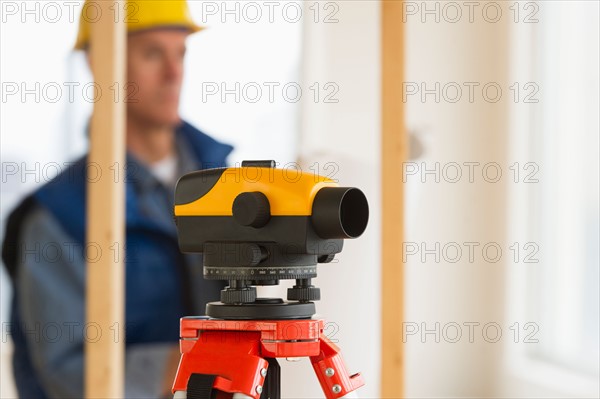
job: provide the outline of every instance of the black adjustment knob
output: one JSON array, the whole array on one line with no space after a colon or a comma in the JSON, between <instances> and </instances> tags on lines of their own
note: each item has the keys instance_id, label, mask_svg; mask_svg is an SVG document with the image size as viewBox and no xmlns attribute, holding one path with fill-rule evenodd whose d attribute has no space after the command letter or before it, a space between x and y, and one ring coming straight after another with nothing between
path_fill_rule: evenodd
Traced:
<instances>
[{"instance_id":1,"label":"black adjustment knob","mask_svg":"<svg viewBox=\"0 0 600 399\"><path fill-rule=\"evenodd\" d=\"M249 226L257 228L264 227L270 219L270 206L268 198L261 192L245 192L238 195L235 199L232 208L233 216L238 223L244 226Z\"/></svg>"},{"instance_id":2,"label":"black adjustment knob","mask_svg":"<svg viewBox=\"0 0 600 399\"><path fill-rule=\"evenodd\" d=\"M307 302L312 301L320 300L320 288L312 286L306 287L296 287L296 286L292 288L288 288L287 295L287 299L293 301Z\"/></svg>"},{"instance_id":3,"label":"black adjustment knob","mask_svg":"<svg viewBox=\"0 0 600 399\"><path fill-rule=\"evenodd\" d=\"M320 263L328 263L332 262L335 257L335 254L326 254L324 255L319 255L317 259L317 262Z\"/></svg>"},{"instance_id":4,"label":"black adjustment knob","mask_svg":"<svg viewBox=\"0 0 600 399\"><path fill-rule=\"evenodd\" d=\"M320 289L316 287L311 284L311 279L297 279L295 284L292 288L288 288L287 295L288 300L293 300L303 302L308 302L313 301L320 300Z\"/></svg>"},{"instance_id":5,"label":"black adjustment knob","mask_svg":"<svg viewBox=\"0 0 600 399\"><path fill-rule=\"evenodd\" d=\"M251 303L256 300L257 292L255 287L233 288L228 287L221 291L221 302L226 304L243 303Z\"/></svg>"}]
</instances>

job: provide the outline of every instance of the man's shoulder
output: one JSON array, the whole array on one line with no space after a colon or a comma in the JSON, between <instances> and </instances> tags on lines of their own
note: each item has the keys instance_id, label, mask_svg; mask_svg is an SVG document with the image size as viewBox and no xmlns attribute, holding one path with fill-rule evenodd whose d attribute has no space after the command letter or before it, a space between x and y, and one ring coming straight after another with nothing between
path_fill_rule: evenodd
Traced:
<instances>
[{"instance_id":1,"label":"man's shoulder","mask_svg":"<svg viewBox=\"0 0 600 399\"><path fill-rule=\"evenodd\" d=\"M72 162L66 163L67 166L54 178L34 191L23 200L15 209L11 214L16 223L22 223L25 217L38 207L43 208L58 221L65 226L68 233L77 239L81 234L82 226L76 226L70 222L82 218L85 212L85 198L87 175L87 169L91 167L87 163L87 156L83 156ZM95 174L102 173L98 170L94 170Z\"/></svg>"},{"instance_id":2,"label":"man's shoulder","mask_svg":"<svg viewBox=\"0 0 600 399\"><path fill-rule=\"evenodd\" d=\"M39 187L25 197L11 213L24 215L28 213L37 206L42 206L48 208L51 212L53 208L61 206L71 206L75 202L81 202L85 201L85 185L87 178L87 169L90 167L87 164L87 154L72 162L65 162L66 167L59 172L54 178ZM101 173L99 170L94 170L95 175Z\"/></svg>"},{"instance_id":3,"label":"man's shoulder","mask_svg":"<svg viewBox=\"0 0 600 399\"><path fill-rule=\"evenodd\" d=\"M65 190L72 194L71 190L85 188L86 175L91 166L87 164L87 154L74 161L65 163L66 167L54 178L42 186L33 193L33 196L37 198L50 195L59 195L64 197ZM99 170L94 170L95 175L102 172Z\"/></svg>"},{"instance_id":4,"label":"man's shoulder","mask_svg":"<svg viewBox=\"0 0 600 399\"><path fill-rule=\"evenodd\" d=\"M226 166L227 156L233 151L234 147L230 144L224 143L216 139L205 133L188 122L183 121L178 130L178 134L189 146L193 150L194 155L201 164L203 169L205 168Z\"/></svg>"}]
</instances>

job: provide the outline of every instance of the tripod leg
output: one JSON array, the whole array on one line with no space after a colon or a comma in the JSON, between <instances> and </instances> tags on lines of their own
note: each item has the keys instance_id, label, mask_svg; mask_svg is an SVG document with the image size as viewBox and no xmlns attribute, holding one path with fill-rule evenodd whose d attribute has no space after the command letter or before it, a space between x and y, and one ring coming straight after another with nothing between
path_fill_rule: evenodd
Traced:
<instances>
[{"instance_id":1,"label":"tripod leg","mask_svg":"<svg viewBox=\"0 0 600 399\"><path fill-rule=\"evenodd\" d=\"M212 386L215 376L194 374L190 378L188 385L187 396L185 391L178 391L173 399L221 399L217 395L223 393L212 391ZM276 358L267 358L268 366L268 371L265 379L262 393L259 399L280 399L281 395L280 391L281 387L281 368ZM236 393L230 398L235 399L252 399L252 397L240 393Z\"/></svg>"},{"instance_id":2,"label":"tripod leg","mask_svg":"<svg viewBox=\"0 0 600 399\"><path fill-rule=\"evenodd\" d=\"M262 393L268 362L259 355L260 347L260 333L255 331L203 331L194 339L184 339L180 342L182 354L172 391L187 391L187 399L191 398L190 384L193 375L215 375L211 388L219 395L222 391L231 397L233 393L242 393L254 399L259 399Z\"/></svg>"},{"instance_id":3,"label":"tripod leg","mask_svg":"<svg viewBox=\"0 0 600 399\"><path fill-rule=\"evenodd\" d=\"M263 391L259 399L280 399L281 395L280 393L281 371L279 364L276 358L265 358L268 362L268 369L267 374L265 380Z\"/></svg>"},{"instance_id":4,"label":"tripod leg","mask_svg":"<svg viewBox=\"0 0 600 399\"><path fill-rule=\"evenodd\" d=\"M324 393L327 399L336 399L344 397L351 397L349 394L365 384L362 377L359 373L352 375L348 373L341 355L339 348L322 335L320 338L320 355L309 357Z\"/></svg>"},{"instance_id":5,"label":"tripod leg","mask_svg":"<svg viewBox=\"0 0 600 399\"><path fill-rule=\"evenodd\" d=\"M213 399L213 385L216 375L200 374L192 374L188 382L187 387L187 399Z\"/></svg>"}]
</instances>

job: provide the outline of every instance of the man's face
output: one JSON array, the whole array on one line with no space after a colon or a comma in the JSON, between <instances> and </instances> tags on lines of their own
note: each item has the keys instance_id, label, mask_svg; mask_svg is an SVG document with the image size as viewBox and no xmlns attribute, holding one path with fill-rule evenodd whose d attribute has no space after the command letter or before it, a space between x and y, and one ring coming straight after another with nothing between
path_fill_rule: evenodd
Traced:
<instances>
[{"instance_id":1,"label":"man's face","mask_svg":"<svg viewBox=\"0 0 600 399\"><path fill-rule=\"evenodd\" d=\"M182 82L184 57L186 49L185 41L189 33L185 31L172 29L157 29L128 35L127 52L127 108L128 116L143 124L155 126L172 126L180 122L178 111L180 93Z\"/></svg>"}]
</instances>

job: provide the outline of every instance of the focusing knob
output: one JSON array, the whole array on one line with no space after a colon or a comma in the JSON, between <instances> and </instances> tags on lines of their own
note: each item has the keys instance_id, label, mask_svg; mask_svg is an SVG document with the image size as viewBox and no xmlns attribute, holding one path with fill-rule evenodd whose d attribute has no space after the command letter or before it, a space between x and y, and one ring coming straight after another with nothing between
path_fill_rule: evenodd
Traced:
<instances>
[{"instance_id":1,"label":"focusing knob","mask_svg":"<svg viewBox=\"0 0 600 399\"><path fill-rule=\"evenodd\" d=\"M296 287L296 286L292 288L288 288L287 295L287 299L290 300L300 301L303 302L320 300L320 288L312 286L306 287Z\"/></svg>"},{"instance_id":2,"label":"focusing knob","mask_svg":"<svg viewBox=\"0 0 600 399\"><path fill-rule=\"evenodd\" d=\"M328 263L332 262L335 257L335 254L325 254L327 255L322 255L318 256L317 261L319 263Z\"/></svg>"},{"instance_id":3,"label":"focusing knob","mask_svg":"<svg viewBox=\"0 0 600 399\"><path fill-rule=\"evenodd\" d=\"M232 209L233 216L238 223L244 226L250 226L256 228L260 228L267 224L270 218L270 206L268 198L261 192L245 192L240 194L235 198Z\"/></svg>"}]
</instances>

